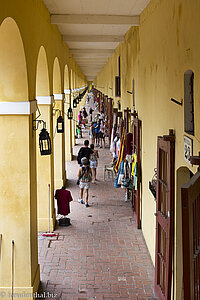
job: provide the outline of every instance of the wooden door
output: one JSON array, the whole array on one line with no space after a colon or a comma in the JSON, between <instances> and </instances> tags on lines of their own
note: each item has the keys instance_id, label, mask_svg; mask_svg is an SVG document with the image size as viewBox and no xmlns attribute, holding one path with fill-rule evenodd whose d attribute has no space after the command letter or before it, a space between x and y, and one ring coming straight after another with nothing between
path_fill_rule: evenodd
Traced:
<instances>
[{"instance_id":1,"label":"wooden door","mask_svg":"<svg viewBox=\"0 0 200 300\"><path fill-rule=\"evenodd\" d=\"M134 189L133 194L133 200L132 204L135 215L136 222L138 230L139 229L141 229L141 214L140 209L141 205L140 204L141 200L140 198L141 178L141 159L140 155L141 151L140 141L141 127L141 122L138 118L134 118L133 121L133 153L136 153L137 157L137 166L138 172L137 189Z\"/></svg>"},{"instance_id":2,"label":"wooden door","mask_svg":"<svg viewBox=\"0 0 200 300\"><path fill-rule=\"evenodd\" d=\"M191 180L181 188L182 206L182 230L183 252L183 274L184 296L185 300L200 300L200 170L191 178Z\"/></svg>"},{"instance_id":3,"label":"wooden door","mask_svg":"<svg viewBox=\"0 0 200 300\"><path fill-rule=\"evenodd\" d=\"M173 235L174 203L174 148L175 138L171 129L169 136L158 137L157 146L157 182L156 217L156 246L155 269L155 286L156 292L159 298L160 299L171 300L171 290L172 268Z\"/></svg>"}]
</instances>

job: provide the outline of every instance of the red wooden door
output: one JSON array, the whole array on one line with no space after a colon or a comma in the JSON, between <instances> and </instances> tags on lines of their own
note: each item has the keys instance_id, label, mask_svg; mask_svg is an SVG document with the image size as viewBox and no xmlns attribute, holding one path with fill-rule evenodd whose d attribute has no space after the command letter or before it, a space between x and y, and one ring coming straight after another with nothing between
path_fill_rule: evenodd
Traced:
<instances>
[{"instance_id":1,"label":"red wooden door","mask_svg":"<svg viewBox=\"0 0 200 300\"><path fill-rule=\"evenodd\" d=\"M172 268L172 260L173 238L173 225L174 197L174 144L175 138L171 129L170 131L170 135L162 137L158 137L157 146L157 181L156 224L156 246L155 269L155 286L156 292L159 298L160 299L171 300L171 290Z\"/></svg>"},{"instance_id":2,"label":"red wooden door","mask_svg":"<svg viewBox=\"0 0 200 300\"><path fill-rule=\"evenodd\" d=\"M190 181L181 188L182 206L182 229L183 251L183 273L184 295L184 299L189 300L200 300L200 170L192 177Z\"/></svg>"},{"instance_id":3,"label":"red wooden door","mask_svg":"<svg viewBox=\"0 0 200 300\"><path fill-rule=\"evenodd\" d=\"M140 143L141 121L137 118L134 118L133 121L133 152L136 153L137 157L138 172L137 189L133 191L133 208L135 213L135 217L138 230L139 229L141 229L141 217L140 206L141 208L140 201L141 203L140 195L141 175L141 159L140 154L141 150Z\"/></svg>"}]
</instances>

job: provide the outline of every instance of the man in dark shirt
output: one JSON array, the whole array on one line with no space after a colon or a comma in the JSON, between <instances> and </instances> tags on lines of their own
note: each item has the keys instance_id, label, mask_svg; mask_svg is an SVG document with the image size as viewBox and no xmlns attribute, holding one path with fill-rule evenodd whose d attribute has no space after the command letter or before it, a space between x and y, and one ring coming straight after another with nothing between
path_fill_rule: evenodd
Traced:
<instances>
[{"instance_id":1,"label":"man in dark shirt","mask_svg":"<svg viewBox=\"0 0 200 300\"><path fill-rule=\"evenodd\" d=\"M93 152L92 149L91 149L87 146L89 146L89 142L90 141L86 140L84 142L84 147L81 147L78 153L77 160L80 165L81 163L81 158L86 157L88 160L89 162L90 154L94 153Z\"/></svg>"}]
</instances>

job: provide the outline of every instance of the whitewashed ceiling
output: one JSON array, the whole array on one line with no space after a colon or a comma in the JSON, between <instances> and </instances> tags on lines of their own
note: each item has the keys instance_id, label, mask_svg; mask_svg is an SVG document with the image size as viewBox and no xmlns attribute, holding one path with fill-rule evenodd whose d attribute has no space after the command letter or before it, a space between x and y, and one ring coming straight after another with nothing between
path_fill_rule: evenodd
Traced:
<instances>
[{"instance_id":1,"label":"whitewashed ceiling","mask_svg":"<svg viewBox=\"0 0 200 300\"><path fill-rule=\"evenodd\" d=\"M57 25L63 37L63 41L67 43L74 58L82 71L85 75L88 81L93 80L114 52L115 49L121 41L123 41L125 34L131 26L139 26L139 16L140 14L150 1L150 0L77 0L43 0L51 15L51 23Z\"/></svg>"}]
</instances>

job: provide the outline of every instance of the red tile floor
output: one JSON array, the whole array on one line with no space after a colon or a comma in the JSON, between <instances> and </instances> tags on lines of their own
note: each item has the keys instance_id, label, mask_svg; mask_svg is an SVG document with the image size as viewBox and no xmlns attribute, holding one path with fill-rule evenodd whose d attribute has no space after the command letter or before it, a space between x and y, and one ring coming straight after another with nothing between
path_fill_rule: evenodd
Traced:
<instances>
[{"instance_id":1,"label":"red tile floor","mask_svg":"<svg viewBox=\"0 0 200 300\"><path fill-rule=\"evenodd\" d=\"M96 299L96 300L127 299L157 299L154 290L154 269L140 230L137 231L130 202L125 202L125 190L114 188L112 179L107 177L105 183L103 180L103 167L105 163L110 163L112 158L109 149L99 149L100 156L98 170L98 180L96 184L92 184L89 193L89 201L90 207L86 208L83 204L79 204L77 201L79 193L79 189L76 183L78 168L76 160L67 163L67 174L68 178L67 189L71 191L74 200L71 204L71 212L68 216L71 220L71 225L67 227L62 227L56 226L57 237L51 238L44 238L39 233L39 260L41 272L41 288L46 294L49 299L77 300ZM78 149L82 146L84 139L83 137L74 148L74 154L77 154Z\"/></svg>"}]
</instances>

